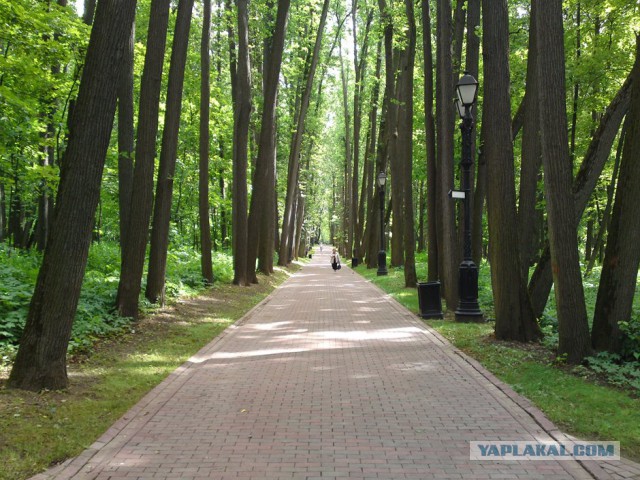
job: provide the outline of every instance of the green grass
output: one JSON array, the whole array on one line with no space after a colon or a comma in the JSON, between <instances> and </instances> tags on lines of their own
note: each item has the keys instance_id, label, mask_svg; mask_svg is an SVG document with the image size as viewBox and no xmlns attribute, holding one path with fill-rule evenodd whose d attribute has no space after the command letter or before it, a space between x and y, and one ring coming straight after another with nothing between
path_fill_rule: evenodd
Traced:
<instances>
[{"instance_id":1,"label":"green grass","mask_svg":"<svg viewBox=\"0 0 640 480\"><path fill-rule=\"evenodd\" d=\"M27 478L79 453L90 445L110 426L149 391L180 365L261 300L289 275L279 269L274 276L266 277L260 276L260 284L252 287L236 287L218 284L199 297L183 299L172 308L134 324L131 333L96 343L90 356L75 356L69 369L70 387L67 391L36 393L5 389L4 384L8 371L0 371L0 480L17 480Z\"/></svg>"},{"instance_id":2,"label":"green grass","mask_svg":"<svg viewBox=\"0 0 640 480\"><path fill-rule=\"evenodd\" d=\"M521 345L510 342L497 342L493 336L493 323L476 324L460 323L447 319L442 321L434 320L427 322L457 347L480 362L491 372L518 392L529 399L565 432L584 439L620 441L623 456L640 461L640 399L629 392L595 383L592 375L587 375L584 367L572 368L554 364L551 352L538 345ZM418 313L417 291L413 288L404 288L404 278L402 269L390 269L387 277L376 277L376 270L359 266L356 271L380 287L411 311ZM484 309L486 303L483 299L488 293L480 291L480 303Z\"/></svg>"}]
</instances>

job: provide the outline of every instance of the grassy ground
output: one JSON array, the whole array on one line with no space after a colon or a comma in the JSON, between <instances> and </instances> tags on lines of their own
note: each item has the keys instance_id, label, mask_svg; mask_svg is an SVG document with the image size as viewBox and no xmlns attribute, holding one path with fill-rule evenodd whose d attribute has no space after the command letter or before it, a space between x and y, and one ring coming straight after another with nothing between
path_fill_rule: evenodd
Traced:
<instances>
[{"instance_id":1,"label":"grassy ground","mask_svg":"<svg viewBox=\"0 0 640 480\"><path fill-rule=\"evenodd\" d=\"M640 462L640 399L631 392L602 385L582 367L571 368L555 363L552 352L537 344L522 344L498 341L493 337L493 323L475 324L456 323L448 314L444 321L430 320L429 324L459 348L483 364L486 368L519 393L528 398L564 431L583 439L620 441L623 456ZM375 269L367 269L361 266L356 271L376 284L413 312L418 312L417 290L413 288L404 288L404 278L402 269L389 269L389 276L377 277ZM487 305L486 301L480 298L480 305Z\"/></svg>"},{"instance_id":2,"label":"grassy ground","mask_svg":"<svg viewBox=\"0 0 640 480\"><path fill-rule=\"evenodd\" d=\"M249 287L236 287L229 285L217 285L195 298L186 298L157 314L144 319L133 326L130 333L96 344L89 355L78 355L70 359L69 371L70 385L68 391L35 393L4 389L8 371L0 371L0 480L17 480L27 478L81 452L96 440L102 433L151 389L162 381L165 377L266 296L289 275L286 271L280 270L270 277L259 276L260 284Z\"/></svg>"}]
</instances>

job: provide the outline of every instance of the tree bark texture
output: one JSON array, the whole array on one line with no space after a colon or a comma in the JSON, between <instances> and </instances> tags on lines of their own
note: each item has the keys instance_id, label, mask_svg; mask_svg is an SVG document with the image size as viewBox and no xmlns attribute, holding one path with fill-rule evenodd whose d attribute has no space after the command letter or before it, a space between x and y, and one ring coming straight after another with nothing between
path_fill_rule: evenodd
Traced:
<instances>
[{"instance_id":1,"label":"tree bark texture","mask_svg":"<svg viewBox=\"0 0 640 480\"><path fill-rule=\"evenodd\" d=\"M495 333L497 338L507 340L526 341L537 340L542 334L535 320L526 289L526 284L521 277L519 258L513 147L511 135L509 48L508 9L506 0L493 0L484 3L483 28L484 90L484 120L483 127L485 135L484 154L492 160L487 165L487 203L491 273L496 320Z\"/></svg>"},{"instance_id":2,"label":"tree bark texture","mask_svg":"<svg viewBox=\"0 0 640 480\"><path fill-rule=\"evenodd\" d=\"M145 295L150 302L155 303L162 297L164 292L171 208L177 151L185 68L193 4L195 0L179 0L169 73L164 127L162 137L162 143L152 225L149 265Z\"/></svg>"},{"instance_id":3,"label":"tree bark texture","mask_svg":"<svg viewBox=\"0 0 640 480\"><path fill-rule=\"evenodd\" d=\"M91 239L91 231L100 194L100 183L114 119L121 66L135 17L136 1L102 0L97 9L95 23L91 34L67 147L62 164L60 181L51 233L44 255L16 359L7 384L12 387L35 391L46 389L57 390L67 387L66 353L79 297Z\"/></svg>"},{"instance_id":4,"label":"tree bark texture","mask_svg":"<svg viewBox=\"0 0 640 480\"><path fill-rule=\"evenodd\" d=\"M153 0L151 6L146 54L141 83L140 98L133 178L135 187L132 191L127 236L122 248L121 273L116 302L116 307L120 316L137 317L139 297L146 253L146 247L149 235L149 224L153 206L153 198L154 162L156 154L156 139L158 128L159 105L169 16L170 0Z\"/></svg>"},{"instance_id":5,"label":"tree bark texture","mask_svg":"<svg viewBox=\"0 0 640 480\"><path fill-rule=\"evenodd\" d=\"M572 192L572 167L569 154L565 97L566 92L562 6L561 0L534 0L532 4L532 14L536 15L538 55L538 90L540 97L540 119L543 163L551 260L558 318L559 355L564 355L570 364L579 363L591 350L587 318L578 252L576 212Z\"/></svg>"}]
</instances>

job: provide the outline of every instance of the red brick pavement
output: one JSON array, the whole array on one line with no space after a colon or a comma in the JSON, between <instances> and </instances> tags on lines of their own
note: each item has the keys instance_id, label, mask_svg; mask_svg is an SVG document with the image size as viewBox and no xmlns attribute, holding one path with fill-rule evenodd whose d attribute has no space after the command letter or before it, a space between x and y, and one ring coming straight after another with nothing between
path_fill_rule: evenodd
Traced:
<instances>
[{"instance_id":1,"label":"red brick pavement","mask_svg":"<svg viewBox=\"0 0 640 480\"><path fill-rule=\"evenodd\" d=\"M160 384L80 456L38 476L34 480L71 479L96 480L199 479L384 479L631 478L636 464L584 465L571 461L469 461L469 440L564 440L562 434L535 408L456 349L416 317L348 268L332 272L326 250L243 318Z\"/></svg>"}]
</instances>

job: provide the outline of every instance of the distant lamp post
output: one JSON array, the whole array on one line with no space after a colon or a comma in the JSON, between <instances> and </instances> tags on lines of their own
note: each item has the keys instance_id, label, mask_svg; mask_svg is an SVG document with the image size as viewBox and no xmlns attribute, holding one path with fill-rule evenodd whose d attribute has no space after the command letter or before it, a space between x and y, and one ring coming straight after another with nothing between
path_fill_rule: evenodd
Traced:
<instances>
[{"instance_id":1,"label":"distant lamp post","mask_svg":"<svg viewBox=\"0 0 640 480\"><path fill-rule=\"evenodd\" d=\"M378 253L378 266L377 275L380 276L387 275L385 243L384 228L384 213L385 191L385 186L387 178L385 172L381 171L378 175L377 180L379 188L380 218L380 249Z\"/></svg>"},{"instance_id":2,"label":"distant lamp post","mask_svg":"<svg viewBox=\"0 0 640 480\"><path fill-rule=\"evenodd\" d=\"M464 244L463 259L459 268L459 305L455 312L456 321L467 322L471 321L476 322L485 320L478 303L478 269L472 259L471 246L471 214L470 210L471 190L471 167L473 163L472 154L472 136L474 120L471 111L477 99L478 81L466 72L459 81L456 87L457 95L456 107L462 120L461 126L462 138L462 158L460 163L462 171L462 192L457 192L464 194L453 198L463 198L464 214Z\"/></svg>"}]
</instances>

